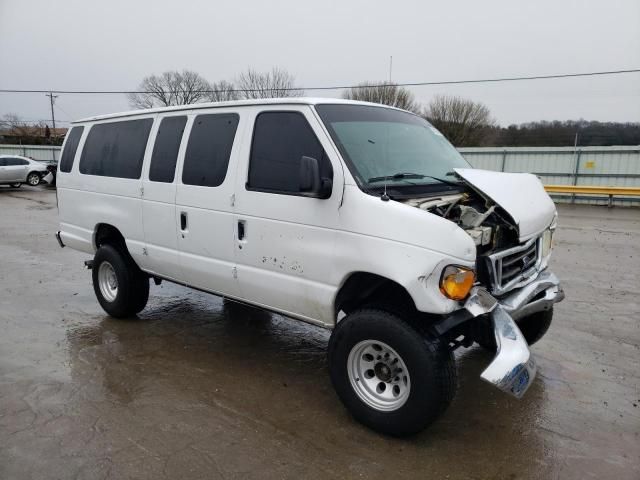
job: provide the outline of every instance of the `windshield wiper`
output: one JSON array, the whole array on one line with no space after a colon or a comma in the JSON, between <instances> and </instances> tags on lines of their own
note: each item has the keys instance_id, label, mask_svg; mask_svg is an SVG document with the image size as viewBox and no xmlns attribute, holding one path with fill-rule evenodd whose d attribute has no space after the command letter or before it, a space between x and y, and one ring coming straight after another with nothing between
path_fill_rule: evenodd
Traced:
<instances>
[{"instance_id":1,"label":"windshield wiper","mask_svg":"<svg viewBox=\"0 0 640 480\"><path fill-rule=\"evenodd\" d=\"M441 183L453 186L460 186L461 182L455 182L447 180L437 177L428 175L412 173L401 172L392 175L386 176L373 177L368 179L368 183L375 183L383 181L393 180L400 179L418 179L429 178L437 181Z\"/></svg>"}]
</instances>

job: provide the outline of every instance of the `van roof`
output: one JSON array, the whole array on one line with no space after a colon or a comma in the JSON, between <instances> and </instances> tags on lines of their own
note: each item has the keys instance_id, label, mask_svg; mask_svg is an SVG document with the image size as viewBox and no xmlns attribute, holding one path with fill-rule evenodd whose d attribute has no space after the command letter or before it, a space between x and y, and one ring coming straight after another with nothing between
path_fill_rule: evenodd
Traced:
<instances>
[{"instance_id":1,"label":"van roof","mask_svg":"<svg viewBox=\"0 0 640 480\"><path fill-rule=\"evenodd\" d=\"M89 117L78 120L72 122L72 124L92 122L101 120L159 113L211 108L233 107L261 105L281 105L302 104L306 105L327 104L347 104L371 106L385 107L400 110L396 108L376 103L348 100L344 99L332 98L294 97L280 98L256 99L235 101L199 103L184 105L128 111Z\"/></svg>"}]
</instances>

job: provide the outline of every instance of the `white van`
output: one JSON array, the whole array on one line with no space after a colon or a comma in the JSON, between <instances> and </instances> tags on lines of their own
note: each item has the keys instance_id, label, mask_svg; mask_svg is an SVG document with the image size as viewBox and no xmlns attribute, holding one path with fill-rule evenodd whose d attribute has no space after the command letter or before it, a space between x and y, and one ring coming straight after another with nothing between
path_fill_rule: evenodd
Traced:
<instances>
[{"instance_id":1,"label":"white van","mask_svg":"<svg viewBox=\"0 0 640 480\"><path fill-rule=\"evenodd\" d=\"M547 268L556 221L556 208L535 175L474 170L436 129L418 115L381 105L343 100L294 98L190 105L101 116L75 122L65 141L57 177L60 224L58 243L93 255L91 266L95 293L105 311L115 317L130 317L146 307L150 279L171 281L333 329L328 349L330 376L340 399L358 420L379 431L399 436L420 431L444 411L455 393L456 377L453 349L476 342L497 353L481 377L516 397L522 396L535 377L536 366L527 346L544 335L551 321L553 304L564 297L557 278Z\"/></svg>"}]
</instances>

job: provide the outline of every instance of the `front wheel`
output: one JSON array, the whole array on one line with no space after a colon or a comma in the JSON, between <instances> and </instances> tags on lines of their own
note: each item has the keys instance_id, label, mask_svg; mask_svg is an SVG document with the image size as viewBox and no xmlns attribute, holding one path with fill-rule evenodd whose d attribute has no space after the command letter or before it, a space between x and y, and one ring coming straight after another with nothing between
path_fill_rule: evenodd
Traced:
<instances>
[{"instance_id":1,"label":"front wheel","mask_svg":"<svg viewBox=\"0 0 640 480\"><path fill-rule=\"evenodd\" d=\"M41 179L40 174L36 172L33 172L29 173L26 179L26 182L31 186L36 186L40 183Z\"/></svg>"},{"instance_id":2,"label":"front wheel","mask_svg":"<svg viewBox=\"0 0 640 480\"><path fill-rule=\"evenodd\" d=\"M117 318L124 318L140 312L147 304L149 292L149 279L137 266L129 256L122 253L111 245L103 245L97 251L93 261L92 276L94 291L99 302L103 309L110 315Z\"/></svg>"},{"instance_id":3,"label":"front wheel","mask_svg":"<svg viewBox=\"0 0 640 480\"><path fill-rule=\"evenodd\" d=\"M357 420L377 431L396 436L410 435L421 431L443 413L454 396L457 385L455 363L446 343L437 338L426 338L399 316L380 309L364 308L353 312L343 319L333 331L329 344L329 365L331 380L338 395L346 407Z\"/></svg>"}]
</instances>

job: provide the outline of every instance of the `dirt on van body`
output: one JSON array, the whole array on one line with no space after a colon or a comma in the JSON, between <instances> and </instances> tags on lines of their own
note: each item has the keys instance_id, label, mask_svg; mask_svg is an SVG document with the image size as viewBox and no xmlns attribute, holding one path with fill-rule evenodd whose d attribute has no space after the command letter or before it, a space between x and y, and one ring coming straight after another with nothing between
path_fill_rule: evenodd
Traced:
<instances>
[{"instance_id":1,"label":"dirt on van body","mask_svg":"<svg viewBox=\"0 0 640 480\"><path fill-rule=\"evenodd\" d=\"M105 316L94 297L89 272L82 267L87 255L57 245L53 235L57 226L55 192L40 188L0 189L0 479L138 478L297 478L562 479L607 478L640 479L640 210L562 205L552 268L563 281L567 299L556 307L555 321L546 337L533 350L539 364L538 377L520 402L483 383L478 375L492 358L478 347L459 351L459 391L450 409L432 427L411 439L386 438L356 423L341 405L329 382L325 354L328 331L170 284L152 286L150 302L137 319L117 320Z\"/></svg>"}]
</instances>

